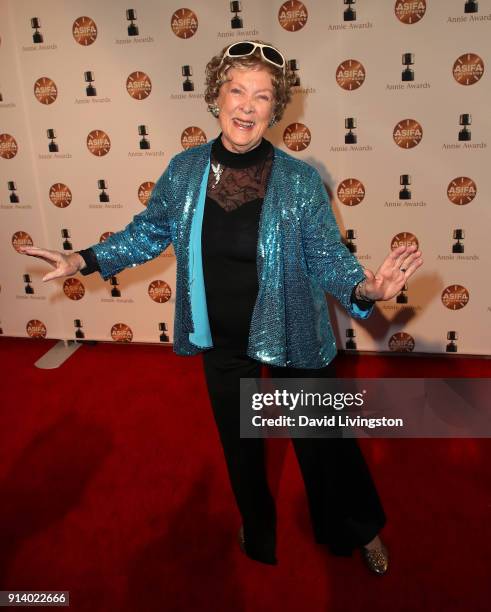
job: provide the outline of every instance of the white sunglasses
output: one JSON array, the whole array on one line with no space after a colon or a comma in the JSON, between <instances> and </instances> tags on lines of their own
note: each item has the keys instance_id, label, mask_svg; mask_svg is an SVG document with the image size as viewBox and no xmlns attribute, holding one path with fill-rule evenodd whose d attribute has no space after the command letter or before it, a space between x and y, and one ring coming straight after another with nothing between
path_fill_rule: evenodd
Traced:
<instances>
[{"instance_id":1,"label":"white sunglasses","mask_svg":"<svg viewBox=\"0 0 491 612\"><path fill-rule=\"evenodd\" d=\"M220 67L226 57L234 58L241 57L245 57L253 54L258 48L260 49L262 58L267 62L285 71L286 62L284 56L275 48L269 45L247 41L242 41L230 45L225 52L220 63Z\"/></svg>"}]
</instances>

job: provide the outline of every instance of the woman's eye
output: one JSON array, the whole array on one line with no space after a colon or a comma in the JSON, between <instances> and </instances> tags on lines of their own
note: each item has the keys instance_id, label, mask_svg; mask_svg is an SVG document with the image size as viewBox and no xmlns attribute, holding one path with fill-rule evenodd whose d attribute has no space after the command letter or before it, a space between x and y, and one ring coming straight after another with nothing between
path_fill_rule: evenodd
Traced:
<instances>
[{"instance_id":1,"label":"woman's eye","mask_svg":"<svg viewBox=\"0 0 491 612\"><path fill-rule=\"evenodd\" d=\"M239 90L235 88L230 91L233 93L240 93L240 90Z\"/></svg>"}]
</instances>

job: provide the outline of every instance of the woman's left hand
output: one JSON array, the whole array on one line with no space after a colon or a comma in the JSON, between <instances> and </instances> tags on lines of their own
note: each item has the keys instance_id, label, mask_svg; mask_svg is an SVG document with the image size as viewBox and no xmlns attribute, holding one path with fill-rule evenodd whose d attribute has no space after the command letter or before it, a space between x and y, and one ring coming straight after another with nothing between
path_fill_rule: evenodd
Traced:
<instances>
[{"instance_id":1,"label":"woman's left hand","mask_svg":"<svg viewBox=\"0 0 491 612\"><path fill-rule=\"evenodd\" d=\"M414 244L410 247L402 246L395 249L388 255L375 274L370 269L365 269L365 274L366 278L360 286L360 295L370 300L389 300L399 293L408 280L423 263L421 253Z\"/></svg>"}]
</instances>

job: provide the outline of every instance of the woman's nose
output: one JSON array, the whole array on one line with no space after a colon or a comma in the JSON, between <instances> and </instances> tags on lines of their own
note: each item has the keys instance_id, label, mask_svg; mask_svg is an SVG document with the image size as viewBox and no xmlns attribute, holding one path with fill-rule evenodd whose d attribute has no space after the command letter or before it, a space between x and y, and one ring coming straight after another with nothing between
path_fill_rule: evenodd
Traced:
<instances>
[{"instance_id":1,"label":"woman's nose","mask_svg":"<svg viewBox=\"0 0 491 612\"><path fill-rule=\"evenodd\" d=\"M249 114L253 112L254 110L254 105L251 99L247 101L244 101L241 106L242 111L246 114Z\"/></svg>"}]
</instances>

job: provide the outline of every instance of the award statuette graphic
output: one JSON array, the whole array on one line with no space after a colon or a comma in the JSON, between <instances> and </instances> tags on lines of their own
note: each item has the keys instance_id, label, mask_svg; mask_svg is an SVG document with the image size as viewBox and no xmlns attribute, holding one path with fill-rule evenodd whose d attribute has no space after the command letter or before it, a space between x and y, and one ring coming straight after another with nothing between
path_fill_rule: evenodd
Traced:
<instances>
[{"instance_id":1,"label":"award statuette graphic","mask_svg":"<svg viewBox=\"0 0 491 612\"><path fill-rule=\"evenodd\" d=\"M409 186L411 183L411 176L406 174L400 176L400 184L402 187L399 192L399 200L410 200L412 196Z\"/></svg>"},{"instance_id":2,"label":"award statuette graphic","mask_svg":"<svg viewBox=\"0 0 491 612\"><path fill-rule=\"evenodd\" d=\"M467 127L472 124L472 116L467 113L459 115L459 124L461 127L458 134L458 141L466 142L471 141L472 137L471 134L471 130Z\"/></svg>"},{"instance_id":3,"label":"award statuette graphic","mask_svg":"<svg viewBox=\"0 0 491 612\"><path fill-rule=\"evenodd\" d=\"M468 14L471 13L477 13L478 11L478 1L476 0L466 0L464 7L464 13Z\"/></svg>"},{"instance_id":4,"label":"award statuette graphic","mask_svg":"<svg viewBox=\"0 0 491 612\"><path fill-rule=\"evenodd\" d=\"M181 72L184 79L182 86L183 91L188 92L194 91L194 85L190 78L192 75L192 67L189 65L183 65L181 68Z\"/></svg>"},{"instance_id":5,"label":"award statuette graphic","mask_svg":"<svg viewBox=\"0 0 491 612\"><path fill-rule=\"evenodd\" d=\"M356 16L356 11L353 7L352 5L356 3L356 0L344 0L344 5L348 5L343 14L343 20L346 21L355 21L357 17Z\"/></svg>"},{"instance_id":6,"label":"award statuette graphic","mask_svg":"<svg viewBox=\"0 0 491 612\"><path fill-rule=\"evenodd\" d=\"M447 197L453 204L460 205L465 205L473 201L477 194L477 187L474 181L468 177L455 177L449 184L447 188Z\"/></svg>"},{"instance_id":7,"label":"award statuette graphic","mask_svg":"<svg viewBox=\"0 0 491 612\"><path fill-rule=\"evenodd\" d=\"M454 284L449 286L445 288L441 295L441 301L445 307L451 310L459 310L465 307L468 303L470 298L468 290L463 286L458 284Z\"/></svg>"},{"instance_id":8,"label":"award statuette graphic","mask_svg":"<svg viewBox=\"0 0 491 612\"><path fill-rule=\"evenodd\" d=\"M160 332L159 341L162 342L168 343L170 341L169 339L167 325L165 322L159 322L158 326Z\"/></svg>"},{"instance_id":9,"label":"award statuette graphic","mask_svg":"<svg viewBox=\"0 0 491 612\"><path fill-rule=\"evenodd\" d=\"M82 322L79 318L74 320L75 334L75 338L78 339L84 339L85 335L82 329L83 325L82 326Z\"/></svg>"},{"instance_id":10,"label":"award statuette graphic","mask_svg":"<svg viewBox=\"0 0 491 612\"><path fill-rule=\"evenodd\" d=\"M116 276L111 276L110 278L111 292L111 297L116 298L122 297L121 296L121 292L119 288L119 284L118 280Z\"/></svg>"},{"instance_id":11,"label":"award statuette graphic","mask_svg":"<svg viewBox=\"0 0 491 612\"><path fill-rule=\"evenodd\" d=\"M311 141L311 133L308 127L301 123L292 123L285 128L283 135L284 144L291 150L297 152L305 150L309 145Z\"/></svg>"},{"instance_id":12,"label":"award statuette graphic","mask_svg":"<svg viewBox=\"0 0 491 612\"><path fill-rule=\"evenodd\" d=\"M414 81L415 76L414 75L414 71L411 67L414 63L414 53L404 53L402 56L402 63L405 67L401 75L401 81L406 82Z\"/></svg>"},{"instance_id":13,"label":"award statuette graphic","mask_svg":"<svg viewBox=\"0 0 491 612\"><path fill-rule=\"evenodd\" d=\"M449 341L446 346L446 352L449 352L454 353L458 352L458 347L456 341L457 339L458 341L458 335L457 331L452 330L447 332L447 340Z\"/></svg>"},{"instance_id":14,"label":"award statuette graphic","mask_svg":"<svg viewBox=\"0 0 491 612\"><path fill-rule=\"evenodd\" d=\"M296 32L302 29L306 25L308 18L308 12L306 6L298 0L288 0L280 6L278 13L278 20L282 28L289 32Z\"/></svg>"},{"instance_id":15,"label":"award statuette graphic","mask_svg":"<svg viewBox=\"0 0 491 612\"><path fill-rule=\"evenodd\" d=\"M465 237L465 233L463 229L459 228L453 231L453 239L457 241L452 245L452 253L454 253L459 254L464 253L464 244L462 244L461 239L462 241Z\"/></svg>"},{"instance_id":16,"label":"award statuette graphic","mask_svg":"<svg viewBox=\"0 0 491 612\"><path fill-rule=\"evenodd\" d=\"M28 294L34 294L34 290L31 285L31 279L29 274L25 274L24 273L23 278L25 285L25 293Z\"/></svg>"},{"instance_id":17,"label":"award statuette graphic","mask_svg":"<svg viewBox=\"0 0 491 612\"><path fill-rule=\"evenodd\" d=\"M16 184L14 181L8 181L7 184L8 189L10 193L9 196L10 203L14 204L18 204L20 201L18 194L16 192L17 189Z\"/></svg>"},{"instance_id":18,"label":"award statuette graphic","mask_svg":"<svg viewBox=\"0 0 491 612\"><path fill-rule=\"evenodd\" d=\"M345 120L345 129L349 130L345 134L344 140L346 144L357 144L357 134L353 130L357 128L357 123L356 118L352 117L346 117Z\"/></svg>"},{"instance_id":19,"label":"award statuette graphic","mask_svg":"<svg viewBox=\"0 0 491 612\"><path fill-rule=\"evenodd\" d=\"M137 36L139 35L139 31L138 26L133 22L137 20L136 11L133 9L127 9L126 12L126 19L131 23L129 23L127 28L128 36Z\"/></svg>"},{"instance_id":20,"label":"award statuette graphic","mask_svg":"<svg viewBox=\"0 0 491 612\"><path fill-rule=\"evenodd\" d=\"M146 181L139 185L138 192L138 198L141 204L146 207L147 205L153 189L155 185L155 183L151 181Z\"/></svg>"},{"instance_id":21,"label":"award statuette graphic","mask_svg":"<svg viewBox=\"0 0 491 612\"><path fill-rule=\"evenodd\" d=\"M173 13L171 17L171 28L173 33L178 37L184 39L188 39L195 35L198 28L198 20L196 14L191 10L187 8L180 8Z\"/></svg>"},{"instance_id":22,"label":"award statuette graphic","mask_svg":"<svg viewBox=\"0 0 491 612\"><path fill-rule=\"evenodd\" d=\"M345 245L351 253L356 253L357 251L357 246L354 241L355 239L356 241L357 234L355 229L346 229L345 233L345 237L344 241L343 241Z\"/></svg>"},{"instance_id":23,"label":"award statuette graphic","mask_svg":"<svg viewBox=\"0 0 491 612\"><path fill-rule=\"evenodd\" d=\"M65 228L61 230L61 236L63 239L63 250L73 250L73 248L72 244L70 240L70 235L69 230Z\"/></svg>"},{"instance_id":24,"label":"award statuette graphic","mask_svg":"<svg viewBox=\"0 0 491 612\"><path fill-rule=\"evenodd\" d=\"M147 125L139 125L138 128L138 133L141 138L139 144L139 148L142 150L148 150L151 148L150 145L150 141L146 138L148 135Z\"/></svg>"},{"instance_id":25,"label":"award statuette graphic","mask_svg":"<svg viewBox=\"0 0 491 612\"><path fill-rule=\"evenodd\" d=\"M294 73L295 79L293 83L293 86L299 86L301 85L300 78L298 74L299 69L300 71L298 60L294 59L290 59L287 63L290 70Z\"/></svg>"},{"instance_id":26,"label":"award statuette graphic","mask_svg":"<svg viewBox=\"0 0 491 612\"><path fill-rule=\"evenodd\" d=\"M90 97L92 96L96 96L97 94L96 88L93 85L94 79L95 81L94 74L92 71L85 71L84 74L84 79L86 83L88 83L86 87L86 96Z\"/></svg>"},{"instance_id":27,"label":"award statuette graphic","mask_svg":"<svg viewBox=\"0 0 491 612\"><path fill-rule=\"evenodd\" d=\"M243 22L242 18L238 14L242 10L240 1L230 1L230 10L234 15L231 20L231 29L239 29L243 28Z\"/></svg>"},{"instance_id":28,"label":"award statuette graphic","mask_svg":"<svg viewBox=\"0 0 491 612\"><path fill-rule=\"evenodd\" d=\"M362 86L365 81L366 73L364 66L357 60L353 59L348 59L339 64L336 70L336 83L343 89L349 91L353 91Z\"/></svg>"},{"instance_id":29,"label":"award statuette graphic","mask_svg":"<svg viewBox=\"0 0 491 612\"><path fill-rule=\"evenodd\" d=\"M347 178L340 183L337 190L337 196L341 203L348 206L355 206L361 203L365 196L365 188L362 182L354 178Z\"/></svg>"},{"instance_id":30,"label":"award statuette graphic","mask_svg":"<svg viewBox=\"0 0 491 612\"><path fill-rule=\"evenodd\" d=\"M44 39L42 34L38 31L41 26L40 20L38 17L34 17L32 18L31 19L31 28L35 30L32 36L34 45L35 44L39 44L44 42Z\"/></svg>"},{"instance_id":31,"label":"award statuette graphic","mask_svg":"<svg viewBox=\"0 0 491 612\"><path fill-rule=\"evenodd\" d=\"M99 197L99 202L103 203L107 203L111 201L109 195L106 190L108 189L108 185L106 180L104 179L100 179L97 181L98 189L100 190Z\"/></svg>"},{"instance_id":32,"label":"award statuette graphic","mask_svg":"<svg viewBox=\"0 0 491 612\"><path fill-rule=\"evenodd\" d=\"M348 350L356 350L357 346L355 338L356 338L356 333L355 329L351 328L347 328L345 331L346 338L345 347Z\"/></svg>"},{"instance_id":33,"label":"award statuette graphic","mask_svg":"<svg viewBox=\"0 0 491 612\"><path fill-rule=\"evenodd\" d=\"M57 137L56 132L54 129L50 128L48 129L47 130L47 137L49 140L48 149L50 153L54 153L59 152L59 147L55 140Z\"/></svg>"},{"instance_id":34,"label":"award statuette graphic","mask_svg":"<svg viewBox=\"0 0 491 612\"><path fill-rule=\"evenodd\" d=\"M407 304L408 302L408 297L406 291L407 293L408 288L407 284L404 284L404 285L400 292L396 297L396 303L401 304Z\"/></svg>"}]
</instances>

